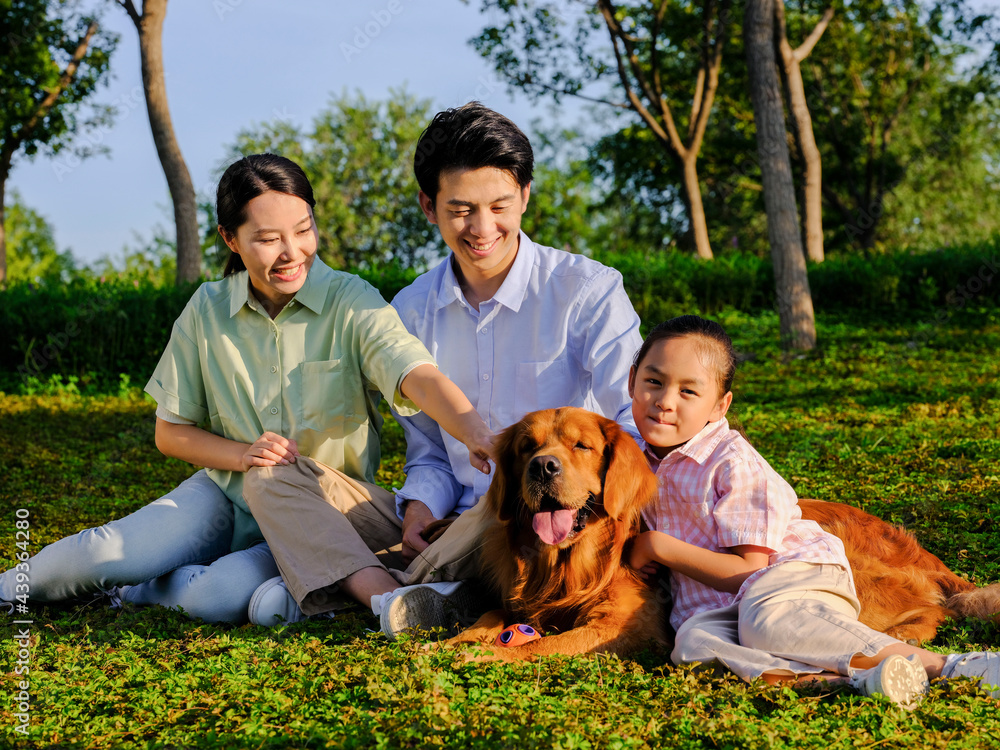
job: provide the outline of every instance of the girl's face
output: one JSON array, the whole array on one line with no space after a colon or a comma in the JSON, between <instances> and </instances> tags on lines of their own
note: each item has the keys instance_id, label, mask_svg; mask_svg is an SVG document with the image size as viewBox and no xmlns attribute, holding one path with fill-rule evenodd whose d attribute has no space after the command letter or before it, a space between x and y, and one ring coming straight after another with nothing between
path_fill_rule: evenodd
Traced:
<instances>
[{"instance_id":1,"label":"girl's face","mask_svg":"<svg viewBox=\"0 0 1000 750\"><path fill-rule=\"evenodd\" d=\"M629 394L632 399L632 413L639 432L654 454L662 458L672 450L687 442L703 429L707 423L717 421L725 415L732 400L732 393L720 394L717 373L705 365L704 347L691 336L684 336L654 343L646 355L630 373Z\"/></svg>"},{"instance_id":2,"label":"girl's face","mask_svg":"<svg viewBox=\"0 0 1000 750\"><path fill-rule=\"evenodd\" d=\"M223 237L231 250L240 255L247 268L254 294L263 304L273 319L303 286L319 244L311 207L301 198L283 193L269 191L249 201L246 207L246 220L232 236L223 232Z\"/></svg>"}]
</instances>

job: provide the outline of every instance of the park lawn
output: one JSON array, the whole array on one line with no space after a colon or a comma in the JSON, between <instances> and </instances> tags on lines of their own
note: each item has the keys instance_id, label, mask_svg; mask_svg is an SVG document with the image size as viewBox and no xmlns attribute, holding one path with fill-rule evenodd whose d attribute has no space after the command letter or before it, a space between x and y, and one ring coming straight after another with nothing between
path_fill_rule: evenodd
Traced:
<instances>
[{"instance_id":1,"label":"park lawn","mask_svg":"<svg viewBox=\"0 0 1000 750\"><path fill-rule=\"evenodd\" d=\"M646 651L633 661L603 656L546 659L521 665L468 664L456 650L424 650L419 639L390 643L377 633L377 620L361 608L333 619L274 629L208 625L156 607L115 612L98 604L62 607L31 606L30 741L14 733L17 647L9 637L2 644L7 679L0 720L17 746L238 748L335 747L783 748L788 747L969 748L1000 747L1000 705L967 682L933 685L929 698L912 713L903 713L879 699L747 685L728 675L671 668L662 652ZM746 360L736 378L734 420L801 495L848 502L906 526L954 570L980 583L1000 581L1000 327L995 318L930 329L819 318L821 349L806 356L785 356L777 347L776 316L719 315ZM191 467L160 457L152 443L152 406L136 392L88 397L52 387L48 393L0 397L0 518L0 563L13 564L16 509L28 509L32 551L70 532L126 514L184 479ZM945 624L931 648L942 651L1000 647L1000 625L964 621ZM389 487L402 481L402 432L391 422L386 431L380 483Z\"/></svg>"}]
</instances>

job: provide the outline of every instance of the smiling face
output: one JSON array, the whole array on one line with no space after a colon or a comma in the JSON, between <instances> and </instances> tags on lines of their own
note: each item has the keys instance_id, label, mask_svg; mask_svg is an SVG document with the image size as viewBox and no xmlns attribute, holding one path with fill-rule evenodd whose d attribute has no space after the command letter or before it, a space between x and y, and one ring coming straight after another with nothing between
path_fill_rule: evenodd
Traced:
<instances>
[{"instance_id":1,"label":"smiling face","mask_svg":"<svg viewBox=\"0 0 1000 750\"><path fill-rule=\"evenodd\" d=\"M563 407L532 412L501 433L497 445L497 469L485 500L490 512L511 532L525 535L524 539L554 549L588 547L579 554L604 567L612 553L598 554L594 550L610 545L614 536L621 542L638 530L641 508L655 497L656 481L634 439L614 421L581 408Z\"/></svg>"},{"instance_id":2,"label":"smiling face","mask_svg":"<svg viewBox=\"0 0 1000 750\"><path fill-rule=\"evenodd\" d=\"M302 287L313 262L318 244L318 237L310 206L302 199L289 194L268 191L249 201L245 207L246 219L237 229L234 236L219 228L230 250L240 255L248 271L254 294L264 305L271 317L275 317Z\"/></svg>"},{"instance_id":3,"label":"smiling face","mask_svg":"<svg viewBox=\"0 0 1000 750\"><path fill-rule=\"evenodd\" d=\"M497 289L516 258L521 220L528 203L530 185L521 188L509 173L493 167L451 170L440 173L438 194L433 199L421 191L419 197L420 205L429 221L438 226L443 240L454 253L462 275L473 285L492 281Z\"/></svg>"},{"instance_id":4,"label":"smiling face","mask_svg":"<svg viewBox=\"0 0 1000 750\"><path fill-rule=\"evenodd\" d=\"M644 357L630 373L629 394L632 399L632 413L638 430L653 452L661 458L691 439L709 423L719 420L725 415L732 400L732 392L720 394L718 374L712 366L710 353L705 349L712 344L689 335L658 341L652 345Z\"/></svg>"}]
</instances>

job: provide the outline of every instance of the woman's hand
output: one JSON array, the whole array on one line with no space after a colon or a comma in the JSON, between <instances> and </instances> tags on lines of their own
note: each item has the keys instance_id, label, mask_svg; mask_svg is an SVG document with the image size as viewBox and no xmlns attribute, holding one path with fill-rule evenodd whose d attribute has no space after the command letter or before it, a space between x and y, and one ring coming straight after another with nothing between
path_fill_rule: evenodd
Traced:
<instances>
[{"instance_id":1,"label":"woman's hand","mask_svg":"<svg viewBox=\"0 0 1000 750\"><path fill-rule=\"evenodd\" d=\"M483 424L481 430L471 436L466 445L469 451L469 458L472 466L484 474L490 474L490 460L496 460L496 434L491 431Z\"/></svg>"},{"instance_id":2,"label":"woman's hand","mask_svg":"<svg viewBox=\"0 0 1000 750\"><path fill-rule=\"evenodd\" d=\"M254 467L285 465L294 463L299 454L296 441L284 437L272 432L265 432L243 453L241 461L244 472Z\"/></svg>"}]
</instances>

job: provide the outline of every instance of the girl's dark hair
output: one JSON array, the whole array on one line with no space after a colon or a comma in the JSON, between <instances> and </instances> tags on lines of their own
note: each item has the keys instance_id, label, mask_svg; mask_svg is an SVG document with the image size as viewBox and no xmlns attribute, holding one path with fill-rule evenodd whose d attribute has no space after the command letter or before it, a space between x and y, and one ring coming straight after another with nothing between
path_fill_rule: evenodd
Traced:
<instances>
[{"instance_id":1,"label":"girl's dark hair","mask_svg":"<svg viewBox=\"0 0 1000 750\"><path fill-rule=\"evenodd\" d=\"M736 358L731 339L722 327L716 322L693 315L676 317L659 324L650 331L635 357L633 367L637 370L641 362L655 343L692 335L704 347L703 354L707 361L705 366L711 366L715 371L721 396L731 390L736 368Z\"/></svg>"},{"instance_id":2,"label":"girl's dark hair","mask_svg":"<svg viewBox=\"0 0 1000 750\"><path fill-rule=\"evenodd\" d=\"M529 185L533 175L533 152L528 138L511 120L473 100L461 107L439 112L419 137L414 158L414 173L420 189L434 201L439 190L439 178L443 171L493 167L509 173L521 190Z\"/></svg>"},{"instance_id":3,"label":"girl's dark hair","mask_svg":"<svg viewBox=\"0 0 1000 750\"><path fill-rule=\"evenodd\" d=\"M301 198L312 208L316 205L309 180L300 166L287 158L272 154L256 154L246 156L230 165L220 180L217 192L216 212L220 232L233 237L237 230L246 220L246 206L253 199L267 192L278 192ZM224 271L224 277L246 269L240 254L230 251Z\"/></svg>"}]
</instances>

